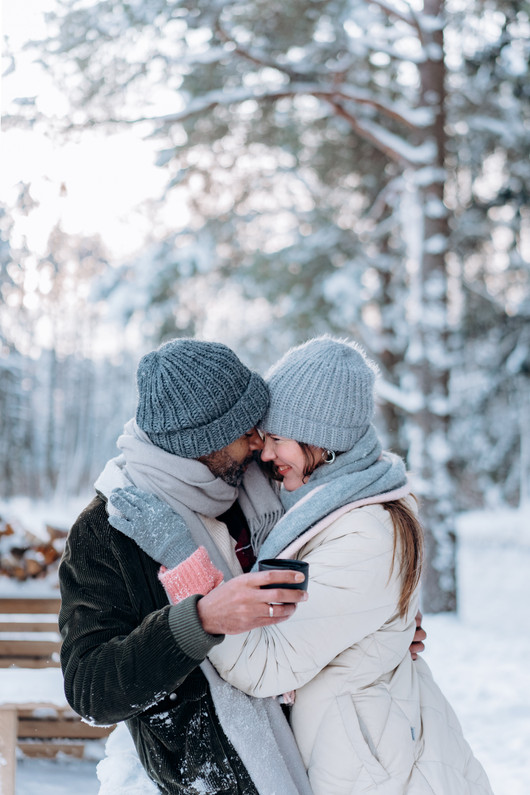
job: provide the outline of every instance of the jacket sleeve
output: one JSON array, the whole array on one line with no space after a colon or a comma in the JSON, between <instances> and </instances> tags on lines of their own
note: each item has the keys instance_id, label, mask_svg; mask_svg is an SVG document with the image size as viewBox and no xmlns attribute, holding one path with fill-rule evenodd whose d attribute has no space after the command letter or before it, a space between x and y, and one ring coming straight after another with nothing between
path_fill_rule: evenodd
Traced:
<instances>
[{"instance_id":1,"label":"jacket sleeve","mask_svg":"<svg viewBox=\"0 0 530 795\"><path fill-rule=\"evenodd\" d=\"M251 695L262 697L282 694L302 686L312 679L339 654L378 630L395 614L399 593L399 563L390 577L393 546L393 533L390 520L383 518L382 508L369 506L346 514L327 528L309 544L302 558L309 563L308 601L297 606L295 613L286 622L255 629L243 635L226 636L221 644L209 652L208 657L226 681Z\"/></svg>"},{"instance_id":2,"label":"jacket sleeve","mask_svg":"<svg viewBox=\"0 0 530 795\"><path fill-rule=\"evenodd\" d=\"M196 610L197 597L191 597L174 606L166 605L163 591L155 576L159 566L140 551L134 543L108 526L104 506L83 513L70 531L59 572L62 601L59 622L62 638L61 661L67 699L73 709L90 723L111 724L137 715L174 691L203 660L208 650L223 638L203 632Z\"/></svg>"}]
</instances>

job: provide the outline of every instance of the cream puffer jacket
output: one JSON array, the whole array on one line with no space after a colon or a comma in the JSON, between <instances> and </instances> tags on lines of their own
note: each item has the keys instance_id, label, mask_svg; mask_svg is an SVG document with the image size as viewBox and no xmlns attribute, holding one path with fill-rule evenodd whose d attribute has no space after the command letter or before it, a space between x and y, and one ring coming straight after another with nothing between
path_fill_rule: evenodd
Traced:
<instances>
[{"instance_id":1,"label":"cream puffer jacket","mask_svg":"<svg viewBox=\"0 0 530 795\"><path fill-rule=\"evenodd\" d=\"M485 773L471 751L453 711L434 681L424 660L413 661L408 650L414 634L418 597L413 598L407 617L399 618L397 607L400 592L399 559L391 572L393 548L393 528L389 513L379 504L349 510L304 543L303 536L296 556L310 563L309 600L301 604L288 621L254 630L246 634L229 636L208 655L222 677L248 694L261 697L297 691L291 715L292 727L316 795L356 795L364 792L391 795L493 795Z\"/></svg>"}]
</instances>

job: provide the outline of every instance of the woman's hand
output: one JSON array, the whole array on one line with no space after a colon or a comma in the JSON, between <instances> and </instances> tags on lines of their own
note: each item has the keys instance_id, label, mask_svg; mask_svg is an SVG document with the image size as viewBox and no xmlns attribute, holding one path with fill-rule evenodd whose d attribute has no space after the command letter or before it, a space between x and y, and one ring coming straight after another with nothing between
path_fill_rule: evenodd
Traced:
<instances>
[{"instance_id":1,"label":"woman's hand","mask_svg":"<svg viewBox=\"0 0 530 795\"><path fill-rule=\"evenodd\" d=\"M413 660L417 660L418 654L425 650L425 646L423 642L427 636L421 625L422 615L419 610L415 617L416 623L416 629L412 644L409 649Z\"/></svg>"}]
</instances>

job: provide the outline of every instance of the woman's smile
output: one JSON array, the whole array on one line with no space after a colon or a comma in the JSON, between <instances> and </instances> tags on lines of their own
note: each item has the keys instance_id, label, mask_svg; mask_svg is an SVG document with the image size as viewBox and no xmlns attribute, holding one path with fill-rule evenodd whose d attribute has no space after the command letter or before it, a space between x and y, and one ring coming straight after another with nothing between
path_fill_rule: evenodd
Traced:
<instances>
[{"instance_id":1,"label":"woman's smile","mask_svg":"<svg viewBox=\"0 0 530 795\"><path fill-rule=\"evenodd\" d=\"M266 434L263 442L264 446L261 455L263 461L272 463L278 475L282 478L283 486L287 491L294 491L305 483L307 464L307 460L301 447L296 441L279 436Z\"/></svg>"}]
</instances>

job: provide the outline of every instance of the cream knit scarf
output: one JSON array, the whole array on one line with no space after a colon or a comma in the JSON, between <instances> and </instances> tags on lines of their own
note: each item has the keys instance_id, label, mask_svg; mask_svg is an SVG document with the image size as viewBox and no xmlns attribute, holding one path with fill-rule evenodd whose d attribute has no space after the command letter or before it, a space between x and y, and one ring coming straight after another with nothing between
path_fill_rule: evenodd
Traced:
<instances>
[{"instance_id":1,"label":"cream knit scarf","mask_svg":"<svg viewBox=\"0 0 530 795\"><path fill-rule=\"evenodd\" d=\"M253 549L257 551L270 531L283 515L283 506L267 478L256 463L251 464L244 476L242 486L237 489L214 476L206 466L197 460L184 458L169 453L154 445L133 419L124 426L124 433L118 438L117 445L122 454L109 461L95 483L96 491L107 498L112 490L133 484L144 491L154 494L167 504L183 518L198 546L205 546L213 563L228 577L226 564L197 514L214 518L225 512L237 499L243 511L249 527ZM108 511L114 511L112 505L108 504Z\"/></svg>"}]
</instances>

